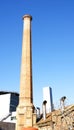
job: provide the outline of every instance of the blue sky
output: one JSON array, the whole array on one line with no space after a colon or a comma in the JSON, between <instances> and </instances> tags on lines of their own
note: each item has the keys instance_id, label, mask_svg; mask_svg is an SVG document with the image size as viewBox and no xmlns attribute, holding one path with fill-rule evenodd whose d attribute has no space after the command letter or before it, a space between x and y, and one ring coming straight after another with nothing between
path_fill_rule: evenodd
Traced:
<instances>
[{"instance_id":1,"label":"blue sky","mask_svg":"<svg viewBox=\"0 0 74 130\"><path fill-rule=\"evenodd\" d=\"M1 0L0 3L0 90L16 91L19 92L20 80L20 68L21 62L22 40L22 35L23 25L22 16L26 14L30 14L33 18L32 23L32 48L33 64L33 92L34 102L35 106L42 106L43 96L43 87L50 86L52 87L54 106L58 106L59 104L59 100L64 94L67 98L67 103L69 104L73 104L74 102L74 49L74 0Z\"/></svg>"}]
</instances>

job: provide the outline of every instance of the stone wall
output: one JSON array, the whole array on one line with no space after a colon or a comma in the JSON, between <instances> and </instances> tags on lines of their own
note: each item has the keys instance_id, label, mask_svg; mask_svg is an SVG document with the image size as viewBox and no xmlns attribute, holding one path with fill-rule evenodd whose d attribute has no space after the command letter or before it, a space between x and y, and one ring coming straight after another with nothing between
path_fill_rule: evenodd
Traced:
<instances>
[{"instance_id":1,"label":"stone wall","mask_svg":"<svg viewBox=\"0 0 74 130\"><path fill-rule=\"evenodd\" d=\"M1 122L0 123L0 130L15 130L15 124L13 123Z\"/></svg>"},{"instance_id":2,"label":"stone wall","mask_svg":"<svg viewBox=\"0 0 74 130\"><path fill-rule=\"evenodd\" d=\"M60 109L58 110L56 110L52 112L47 115L46 114L46 118L44 121L43 117L39 122L37 122L38 129L41 130L70 130L68 129L73 130L74 130L74 105L73 105L66 107L64 111L62 113Z\"/></svg>"}]
</instances>

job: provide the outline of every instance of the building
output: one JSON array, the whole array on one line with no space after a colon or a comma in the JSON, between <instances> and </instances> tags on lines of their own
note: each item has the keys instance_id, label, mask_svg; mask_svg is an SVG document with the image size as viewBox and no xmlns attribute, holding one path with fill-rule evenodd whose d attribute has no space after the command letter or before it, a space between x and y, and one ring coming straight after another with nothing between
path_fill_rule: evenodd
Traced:
<instances>
[{"instance_id":1,"label":"building","mask_svg":"<svg viewBox=\"0 0 74 130\"><path fill-rule=\"evenodd\" d=\"M0 121L5 122L5 121L8 122L15 122L16 112L16 108L18 104L19 100L19 94L15 92L4 91L0 91Z\"/></svg>"},{"instance_id":2,"label":"building","mask_svg":"<svg viewBox=\"0 0 74 130\"><path fill-rule=\"evenodd\" d=\"M41 120L37 122L36 125L39 130L74 130L74 105L70 105L70 106L65 107L63 113L62 113L61 109L57 110L55 110L47 114L46 115L46 119L42 118L43 119L39 119Z\"/></svg>"},{"instance_id":3,"label":"building","mask_svg":"<svg viewBox=\"0 0 74 130\"><path fill-rule=\"evenodd\" d=\"M43 101L47 100L45 101L47 101L46 106L46 113L48 113L52 111L53 109L53 101L52 92L52 88L48 86L49 87L44 87L43 90Z\"/></svg>"}]
</instances>

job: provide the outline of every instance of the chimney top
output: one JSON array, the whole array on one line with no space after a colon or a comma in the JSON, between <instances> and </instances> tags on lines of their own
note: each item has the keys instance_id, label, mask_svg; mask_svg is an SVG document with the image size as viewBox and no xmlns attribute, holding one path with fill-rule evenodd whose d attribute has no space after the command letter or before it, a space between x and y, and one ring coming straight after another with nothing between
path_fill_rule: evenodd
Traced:
<instances>
[{"instance_id":1,"label":"chimney top","mask_svg":"<svg viewBox=\"0 0 74 130\"><path fill-rule=\"evenodd\" d=\"M26 15L25 16L24 14L23 19L26 18L30 18L32 21L32 16L28 14Z\"/></svg>"}]
</instances>

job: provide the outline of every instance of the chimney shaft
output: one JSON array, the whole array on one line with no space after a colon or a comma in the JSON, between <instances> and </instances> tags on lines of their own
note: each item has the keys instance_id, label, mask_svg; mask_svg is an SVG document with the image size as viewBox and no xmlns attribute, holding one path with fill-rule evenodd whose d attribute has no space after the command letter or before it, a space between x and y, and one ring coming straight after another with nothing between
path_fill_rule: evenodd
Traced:
<instances>
[{"instance_id":1,"label":"chimney shaft","mask_svg":"<svg viewBox=\"0 0 74 130\"><path fill-rule=\"evenodd\" d=\"M22 48L22 52L21 67L20 83L20 91L19 100L19 104L17 108L17 115L16 130L20 130L24 127L32 127L34 122L36 121L32 119L35 119L35 114L33 114L33 97L32 82L32 52L31 48L32 50L31 43L31 23L32 17L30 15L26 15L24 16L23 17L23 23L24 21L23 25L24 23L23 28L23 35Z\"/></svg>"},{"instance_id":2,"label":"chimney shaft","mask_svg":"<svg viewBox=\"0 0 74 130\"><path fill-rule=\"evenodd\" d=\"M30 15L27 15L23 16L23 23L24 21L23 29L23 34L22 49L22 57L21 61L22 59L21 64L21 72L20 87L20 103L22 106L24 102L24 105L30 105L28 104L33 103L33 97L32 90L33 92L32 87L32 52L31 48L32 50L31 43L31 23L32 17Z\"/></svg>"}]
</instances>

